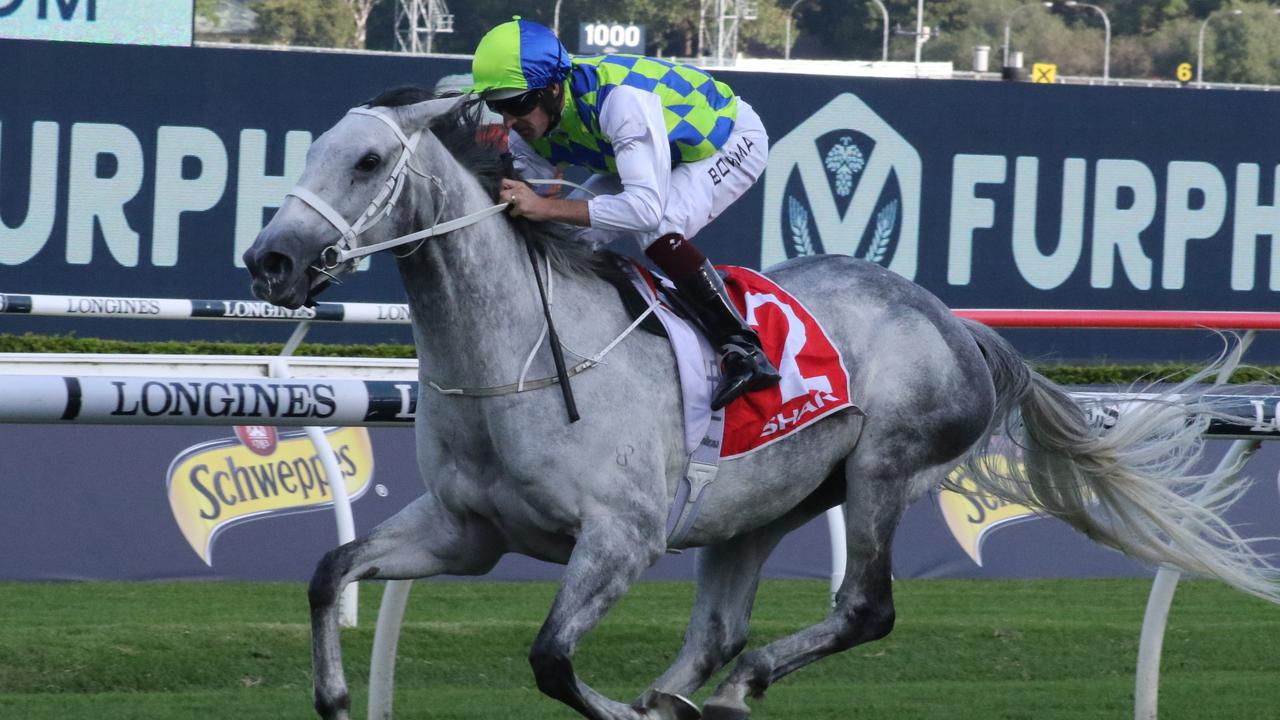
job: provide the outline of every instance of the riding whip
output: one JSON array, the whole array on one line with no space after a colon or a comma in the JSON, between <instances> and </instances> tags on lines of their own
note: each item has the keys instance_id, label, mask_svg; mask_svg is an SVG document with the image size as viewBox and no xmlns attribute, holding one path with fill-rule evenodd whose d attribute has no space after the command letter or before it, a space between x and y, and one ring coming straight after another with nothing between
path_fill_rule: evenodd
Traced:
<instances>
[{"instance_id":1,"label":"riding whip","mask_svg":"<svg viewBox=\"0 0 1280 720\"><path fill-rule=\"evenodd\" d=\"M553 321L547 296L538 266L535 250L532 243L526 239L526 246L541 299L548 328L548 340L550 344L559 383L570 423L578 421L580 416L577 410L560 342Z\"/></svg>"}]
</instances>

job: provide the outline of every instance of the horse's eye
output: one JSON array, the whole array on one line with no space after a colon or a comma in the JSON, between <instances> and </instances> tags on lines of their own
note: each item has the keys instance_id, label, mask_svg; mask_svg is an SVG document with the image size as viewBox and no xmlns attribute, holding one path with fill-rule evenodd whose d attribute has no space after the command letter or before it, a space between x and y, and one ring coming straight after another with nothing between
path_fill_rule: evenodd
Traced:
<instances>
[{"instance_id":1,"label":"horse's eye","mask_svg":"<svg viewBox=\"0 0 1280 720\"><path fill-rule=\"evenodd\" d=\"M377 154L369 153L360 159L356 166L356 169L365 172L370 172L377 168L381 162L381 158Z\"/></svg>"}]
</instances>

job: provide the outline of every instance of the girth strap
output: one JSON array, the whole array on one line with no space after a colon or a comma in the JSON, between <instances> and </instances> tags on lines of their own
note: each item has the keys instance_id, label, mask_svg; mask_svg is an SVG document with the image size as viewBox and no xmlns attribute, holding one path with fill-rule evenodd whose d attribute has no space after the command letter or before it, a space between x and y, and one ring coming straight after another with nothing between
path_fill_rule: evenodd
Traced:
<instances>
[{"instance_id":1,"label":"girth strap","mask_svg":"<svg viewBox=\"0 0 1280 720\"><path fill-rule=\"evenodd\" d=\"M676 495L669 511L667 544L669 548L676 547L683 543L699 515L708 487L716 480L724 431L725 409L712 412L707 433L692 454L684 477L677 487Z\"/></svg>"}]
</instances>

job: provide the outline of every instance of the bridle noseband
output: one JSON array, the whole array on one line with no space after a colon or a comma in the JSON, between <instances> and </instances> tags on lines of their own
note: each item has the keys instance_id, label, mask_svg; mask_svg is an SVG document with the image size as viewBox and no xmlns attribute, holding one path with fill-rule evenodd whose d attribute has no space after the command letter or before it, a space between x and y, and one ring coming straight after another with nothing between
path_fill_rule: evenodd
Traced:
<instances>
[{"instance_id":1,"label":"bridle noseband","mask_svg":"<svg viewBox=\"0 0 1280 720\"><path fill-rule=\"evenodd\" d=\"M385 124L395 133L401 144L401 152L392 171L377 194L354 224L350 224L325 200L301 185L296 185L286 194L298 199L318 213L339 232L339 239L321 252L318 270L322 272L335 269L347 260L343 255L354 249L356 239L388 216L395 207L403 191L412 156L416 151L422 130L406 135L386 108L356 107L347 112L374 117Z\"/></svg>"}]
</instances>

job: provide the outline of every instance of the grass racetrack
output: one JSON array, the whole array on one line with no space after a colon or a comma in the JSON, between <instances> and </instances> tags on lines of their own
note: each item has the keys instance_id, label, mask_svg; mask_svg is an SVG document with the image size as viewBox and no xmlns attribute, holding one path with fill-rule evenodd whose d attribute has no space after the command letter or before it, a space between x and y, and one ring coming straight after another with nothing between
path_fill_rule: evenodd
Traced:
<instances>
[{"instance_id":1,"label":"grass racetrack","mask_svg":"<svg viewBox=\"0 0 1280 720\"><path fill-rule=\"evenodd\" d=\"M187 583L0 583L0 717L29 720L232 718L241 719L310 718L310 668L306 594L303 584ZM753 705L755 719L944 718L951 720L1132 718L1135 656L1149 581L1126 579L1077 581L899 581L896 585L897 629L887 638L827 659L786 677ZM525 657L555 591L550 583L426 582L414 586L400 644L395 705L396 718L574 718L578 715L537 692ZM1210 582L1186 582L1177 591L1165 641L1160 702L1162 720L1280 718L1280 609ZM670 663L681 641L693 591L690 583L639 583L578 650L576 668L584 679L617 699L631 700ZM751 647L818 620L828 600L825 581L774 581L764 583L755 610ZM365 717L368 661L382 584L362 585L359 628L344 632L344 651L356 717Z\"/></svg>"}]
</instances>

